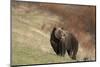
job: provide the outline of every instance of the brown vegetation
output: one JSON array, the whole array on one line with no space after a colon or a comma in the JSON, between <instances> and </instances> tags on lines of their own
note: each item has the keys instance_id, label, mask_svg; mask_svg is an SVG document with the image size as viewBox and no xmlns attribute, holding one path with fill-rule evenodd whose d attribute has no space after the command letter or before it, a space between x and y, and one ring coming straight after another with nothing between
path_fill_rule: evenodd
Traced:
<instances>
[{"instance_id":1,"label":"brown vegetation","mask_svg":"<svg viewBox=\"0 0 100 67\"><path fill-rule=\"evenodd\" d=\"M95 35L96 31L96 7L94 6L87 6L67 5L55 4L43 3L33 3L29 2L31 3L23 2L25 3L19 2L16 3L18 4L13 4L19 12L28 13L33 10L36 9L44 11L50 13L51 15L53 14L59 16L60 18L59 17L60 22L56 21L56 23L53 23L52 20L48 21L48 25L47 23L42 25L41 28L41 30L45 31L44 32L48 31L52 32L51 31L54 26L57 26L62 27L66 30L73 33L77 38L79 41L80 45L79 52L78 51L79 58L82 57L83 57L84 60L91 59L89 60L94 59L95 61L95 39L96 35L95 37L96 33Z\"/></svg>"}]
</instances>

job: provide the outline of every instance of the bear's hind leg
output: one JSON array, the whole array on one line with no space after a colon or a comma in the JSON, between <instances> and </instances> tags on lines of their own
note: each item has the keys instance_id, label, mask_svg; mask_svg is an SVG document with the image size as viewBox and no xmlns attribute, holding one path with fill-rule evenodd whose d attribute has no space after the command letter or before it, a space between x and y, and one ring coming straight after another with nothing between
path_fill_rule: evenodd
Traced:
<instances>
[{"instance_id":1,"label":"bear's hind leg","mask_svg":"<svg viewBox=\"0 0 100 67\"><path fill-rule=\"evenodd\" d=\"M78 47L74 48L73 52L72 59L76 60L76 56L78 51Z\"/></svg>"},{"instance_id":2,"label":"bear's hind leg","mask_svg":"<svg viewBox=\"0 0 100 67\"><path fill-rule=\"evenodd\" d=\"M67 50L68 54L70 57L71 58L74 60L76 59L76 54L75 56L74 51L70 50Z\"/></svg>"}]
</instances>

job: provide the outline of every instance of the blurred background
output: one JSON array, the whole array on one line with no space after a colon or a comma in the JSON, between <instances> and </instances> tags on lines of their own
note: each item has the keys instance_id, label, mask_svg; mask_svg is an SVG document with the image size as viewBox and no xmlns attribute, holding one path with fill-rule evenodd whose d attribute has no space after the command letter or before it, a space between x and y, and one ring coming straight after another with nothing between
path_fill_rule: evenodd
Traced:
<instances>
[{"instance_id":1,"label":"blurred background","mask_svg":"<svg viewBox=\"0 0 100 67\"><path fill-rule=\"evenodd\" d=\"M66 4L61 4L51 3L53 4L48 3L30 2L24 2L12 0L12 10L11 8L12 14L12 63L13 65L34 64L38 64L55 63L68 62L85 61L92 61L96 60L95 58L96 38L96 6L89 5L87 6L78 5ZM77 60L73 60L66 54L66 56L64 57L57 56L54 52L50 44L50 34L54 26L61 27L63 27L65 30L70 32L74 34L78 40L79 42L79 48L77 56Z\"/></svg>"}]
</instances>

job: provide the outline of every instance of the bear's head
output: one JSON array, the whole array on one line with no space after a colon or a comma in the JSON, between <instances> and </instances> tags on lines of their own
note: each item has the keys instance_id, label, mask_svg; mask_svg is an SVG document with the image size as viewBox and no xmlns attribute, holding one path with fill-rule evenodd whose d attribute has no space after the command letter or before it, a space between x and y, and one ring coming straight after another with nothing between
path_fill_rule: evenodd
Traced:
<instances>
[{"instance_id":1,"label":"bear's head","mask_svg":"<svg viewBox=\"0 0 100 67\"><path fill-rule=\"evenodd\" d=\"M65 35L64 30L63 32L63 28L57 27L59 28L55 27L54 30L55 28L54 34L57 39L62 39Z\"/></svg>"}]
</instances>

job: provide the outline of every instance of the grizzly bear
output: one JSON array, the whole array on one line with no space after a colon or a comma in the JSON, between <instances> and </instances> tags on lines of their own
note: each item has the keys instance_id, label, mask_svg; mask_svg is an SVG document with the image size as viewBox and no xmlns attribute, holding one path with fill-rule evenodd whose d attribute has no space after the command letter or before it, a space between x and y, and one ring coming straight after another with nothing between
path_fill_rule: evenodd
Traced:
<instances>
[{"instance_id":1,"label":"grizzly bear","mask_svg":"<svg viewBox=\"0 0 100 67\"><path fill-rule=\"evenodd\" d=\"M68 55L73 59L76 59L76 57L78 50L78 41L74 35L73 34L66 31L65 31L61 28L54 27L51 33L50 42L53 49L57 55L61 56L65 56L67 50Z\"/></svg>"}]
</instances>

